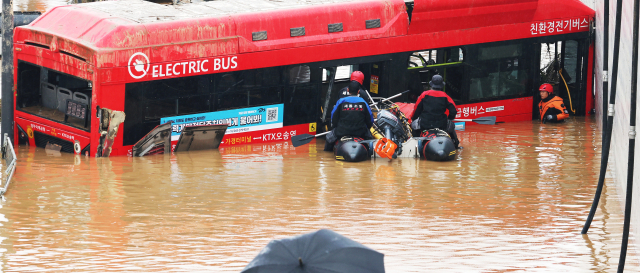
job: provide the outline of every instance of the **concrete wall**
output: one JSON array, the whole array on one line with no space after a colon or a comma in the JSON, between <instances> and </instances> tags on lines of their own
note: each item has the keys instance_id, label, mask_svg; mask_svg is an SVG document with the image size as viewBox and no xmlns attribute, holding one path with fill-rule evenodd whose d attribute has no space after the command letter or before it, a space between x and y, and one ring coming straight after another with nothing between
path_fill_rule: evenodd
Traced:
<instances>
[{"instance_id":1,"label":"concrete wall","mask_svg":"<svg viewBox=\"0 0 640 273\"><path fill-rule=\"evenodd\" d=\"M633 0L623 0L620 42L620 54L618 66L617 89L610 158L613 159L609 165L609 169L613 175L614 182L621 197L621 206L623 206L626 192L628 147L629 139L628 135L629 129L631 77ZM596 74L595 79L597 116L601 127L602 110L606 111L606 107L602 108L603 35L604 0L595 0L596 18L596 57L594 69ZM636 142L634 174L634 198L632 207L631 228L631 237L640 238L640 142ZM610 0L609 19L609 85L613 80L611 76L612 72L613 58L614 34L616 7L616 0ZM637 240L630 240L630 244L635 244L636 248L640 247Z\"/></svg>"}]
</instances>

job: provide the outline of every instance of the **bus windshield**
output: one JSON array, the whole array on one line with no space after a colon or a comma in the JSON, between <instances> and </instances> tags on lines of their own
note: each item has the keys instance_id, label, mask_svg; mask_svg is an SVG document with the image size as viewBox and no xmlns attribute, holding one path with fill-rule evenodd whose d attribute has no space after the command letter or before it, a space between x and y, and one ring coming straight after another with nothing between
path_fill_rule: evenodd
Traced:
<instances>
[{"instance_id":1,"label":"bus windshield","mask_svg":"<svg viewBox=\"0 0 640 273\"><path fill-rule=\"evenodd\" d=\"M19 61L18 66L16 109L21 111L87 131L90 129L90 120L89 116L92 90L91 86L91 82L86 80L27 62Z\"/></svg>"}]
</instances>

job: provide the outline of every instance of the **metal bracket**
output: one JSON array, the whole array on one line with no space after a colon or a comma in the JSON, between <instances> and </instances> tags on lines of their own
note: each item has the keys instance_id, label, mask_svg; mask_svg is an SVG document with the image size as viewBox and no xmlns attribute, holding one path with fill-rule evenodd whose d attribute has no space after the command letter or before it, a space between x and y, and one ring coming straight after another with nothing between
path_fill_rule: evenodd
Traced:
<instances>
[{"instance_id":1,"label":"metal bracket","mask_svg":"<svg viewBox=\"0 0 640 273\"><path fill-rule=\"evenodd\" d=\"M608 116L609 116L613 117L615 113L614 105L613 104L609 104L608 111Z\"/></svg>"},{"instance_id":2,"label":"metal bracket","mask_svg":"<svg viewBox=\"0 0 640 273\"><path fill-rule=\"evenodd\" d=\"M605 70L603 72L603 80L604 82L608 82L608 72L609 71Z\"/></svg>"},{"instance_id":3,"label":"metal bracket","mask_svg":"<svg viewBox=\"0 0 640 273\"><path fill-rule=\"evenodd\" d=\"M636 135L635 126L630 126L629 137L629 139L635 139Z\"/></svg>"}]
</instances>

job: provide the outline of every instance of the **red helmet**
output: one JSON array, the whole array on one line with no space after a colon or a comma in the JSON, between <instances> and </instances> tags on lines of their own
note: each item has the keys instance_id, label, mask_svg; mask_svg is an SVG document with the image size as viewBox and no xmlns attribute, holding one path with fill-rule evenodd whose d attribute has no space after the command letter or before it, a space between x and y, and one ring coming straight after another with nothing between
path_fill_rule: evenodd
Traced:
<instances>
[{"instance_id":1,"label":"red helmet","mask_svg":"<svg viewBox=\"0 0 640 273\"><path fill-rule=\"evenodd\" d=\"M553 87L552 85L548 83L545 83L540 86L539 91L545 91L549 93L553 93Z\"/></svg>"},{"instance_id":2,"label":"red helmet","mask_svg":"<svg viewBox=\"0 0 640 273\"><path fill-rule=\"evenodd\" d=\"M351 74L350 81L354 81L354 80L358 82L362 85L364 80L364 74L360 71L355 71Z\"/></svg>"}]
</instances>

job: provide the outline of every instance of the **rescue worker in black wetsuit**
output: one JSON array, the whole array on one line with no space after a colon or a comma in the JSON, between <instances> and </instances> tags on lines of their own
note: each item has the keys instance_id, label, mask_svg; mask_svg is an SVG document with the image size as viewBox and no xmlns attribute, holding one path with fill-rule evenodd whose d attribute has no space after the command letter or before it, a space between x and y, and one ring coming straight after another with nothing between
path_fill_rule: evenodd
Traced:
<instances>
[{"instance_id":1,"label":"rescue worker in black wetsuit","mask_svg":"<svg viewBox=\"0 0 640 273\"><path fill-rule=\"evenodd\" d=\"M438 75L434 75L429 83L432 89L423 92L418 99L414 107L414 111L412 117L412 129L414 129L414 136L419 134L428 129L440 129L448 133L452 140L456 148L459 148L459 141L455 129L455 125L452 120L456 117L457 113L456 106L452 99L443 91L444 83L442 76ZM448 115L445 113L448 109Z\"/></svg>"},{"instance_id":2,"label":"rescue worker in black wetsuit","mask_svg":"<svg viewBox=\"0 0 640 273\"><path fill-rule=\"evenodd\" d=\"M370 101L370 96L369 92L368 92L362 88L362 85L364 81L364 74L360 71L353 71L350 77L350 81L355 81L359 82L360 86L360 91L359 96L362 97L368 104ZM342 98L350 96L348 86L343 88L339 91L339 98Z\"/></svg>"},{"instance_id":3,"label":"rescue worker in black wetsuit","mask_svg":"<svg viewBox=\"0 0 640 273\"><path fill-rule=\"evenodd\" d=\"M349 96L339 99L332 112L331 119L331 123L333 130L327 136L324 151L332 151L336 141L346 136L365 139L373 139L370 129L373 125L373 116L370 107L364 99L358 96L360 91L361 85L357 80L352 80L348 86Z\"/></svg>"}]
</instances>

